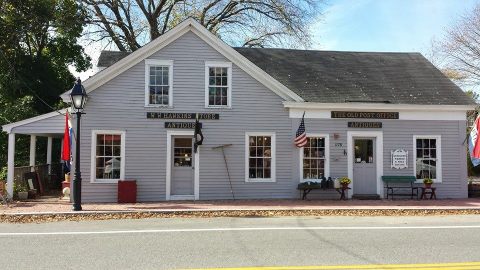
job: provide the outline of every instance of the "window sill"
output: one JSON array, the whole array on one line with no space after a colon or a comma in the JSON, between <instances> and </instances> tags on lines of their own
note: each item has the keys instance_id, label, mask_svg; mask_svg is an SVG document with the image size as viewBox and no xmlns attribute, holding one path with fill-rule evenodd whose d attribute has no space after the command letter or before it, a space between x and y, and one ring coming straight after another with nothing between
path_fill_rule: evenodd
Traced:
<instances>
[{"instance_id":1,"label":"window sill","mask_svg":"<svg viewBox=\"0 0 480 270\"><path fill-rule=\"evenodd\" d=\"M165 105L145 105L144 108L151 108L166 109L171 109L175 108L173 106Z\"/></svg>"},{"instance_id":2,"label":"window sill","mask_svg":"<svg viewBox=\"0 0 480 270\"><path fill-rule=\"evenodd\" d=\"M90 183L95 184L117 184L120 179L105 179L101 180L97 179L96 180L90 181Z\"/></svg>"},{"instance_id":3,"label":"window sill","mask_svg":"<svg viewBox=\"0 0 480 270\"><path fill-rule=\"evenodd\" d=\"M248 178L244 181L246 182L253 183L271 183L276 182L276 179L270 178L266 179L268 178L256 178L254 179Z\"/></svg>"},{"instance_id":4,"label":"window sill","mask_svg":"<svg viewBox=\"0 0 480 270\"><path fill-rule=\"evenodd\" d=\"M433 179L433 184L441 184L442 182L442 180L440 179ZM415 184L423 184L423 179L417 179L415 182Z\"/></svg>"},{"instance_id":5,"label":"window sill","mask_svg":"<svg viewBox=\"0 0 480 270\"><path fill-rule=\"evenodd\" d=\"M206 106L205 109L232 109L232 107L230 106Z\"/></svg>"}]
</instances>

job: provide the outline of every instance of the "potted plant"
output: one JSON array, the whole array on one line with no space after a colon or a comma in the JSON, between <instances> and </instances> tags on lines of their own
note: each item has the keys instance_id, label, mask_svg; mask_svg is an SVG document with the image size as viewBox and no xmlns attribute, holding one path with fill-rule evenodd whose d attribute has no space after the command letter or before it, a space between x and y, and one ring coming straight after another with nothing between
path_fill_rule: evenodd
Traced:
<instances>
[{"instance_id":1,"label":"potted plant","mask_svg":"<svg viewBox=\"0 0 480 270\"><path fill-rule=\"evenodd\" d=\"M425 186L425 188L431 188L432 184L433 184L433 180L430 178L425 178L424 177L423 182Z\"/></svg>"},{"instance_id":2,"label":"potted plant","mask_svg":"<svg viewBox=\"0 0 480 270\"><path fill-rule=\"evenodd\" d=\"M14 184L14 194L16 194L19 200L27 200L28 198L28 190L26 186L24 185L18 184Z\"/></svg>"},{"instance_id":3,"label":"potted plant","mask_svg":"<svg viewBox=\"0 0 480 270\"><path fill-rule=\"evenodd\" d=\"M347 177L343 177L341 178L340 178L339 182L341 185L343 189L347 189L349 185L352 181Z\"/></svg>"}]
</instances>

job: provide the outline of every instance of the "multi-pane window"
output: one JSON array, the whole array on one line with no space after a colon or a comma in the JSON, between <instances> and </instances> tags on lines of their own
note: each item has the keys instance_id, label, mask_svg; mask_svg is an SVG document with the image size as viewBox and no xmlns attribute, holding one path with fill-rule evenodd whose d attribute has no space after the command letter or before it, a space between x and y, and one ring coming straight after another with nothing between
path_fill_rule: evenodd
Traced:
<instances>
[{"instance_id":1,"label":"multi-pane window","mask_svg":"<svg viewBox=\"0 0 480 270\"><path fill-rule=\"evenodd\" d=\"M169 60L145 59L145 106L173 106L172 102L173 66L173 61Z\"/></svg>"},{"instance_id":2,"label":"multi-pane window","mask_svg":"<svg viewBox=\"0 0 480 270\"><path fill-rule=\"evenodd\" d=\"M205 68L205 88L205 103L206 107L231 107L231 73L232 67L231 63L217 62L206 62Z\"/></svg>"},{"instance_id":3,"label":"multi-pane window","mask_svg":"<svg viewBox=\"0 0 480 270\"><path fill-rule=\"evenodd\" d=\"M209 106L228 106L228 67L209 67L208 86L208 93Z\"/></svg>"},{"instance_id":4,"label":"multi-pane window","mask_svg":"<svg viewBox=\"0 0 480 270\"><path fill-rule=\"evenodd\" d=\"M169 105L169 91L170 87L169 82L169 66L149 66L149 105Z\"/></svg>"},{"instance_id":5,"label":"multi-pane window","mask_svg":"<svg viewBox=\"0 0 480 270\"><path fill-rule=\"evenodd\" d=\"M192 165L192 139L190 138L175 138L174 141L174 166L177 167L191 167Z\"/></svg>"},{"instance_id":6,"label":"multi-pane window","mask_svg":"<svg viewBox=\"0 0 480 270\"><path fill-rule=\"evenodd\" d=\"M248 138L248 177L250 180L267 179L273 179L273 168L274 148L272 147L274 143L274 137L270 135L249 135Z\"/></svg>"},{"instance_id":7,"label":"multi-pane window","mask_svg":"<svg viewBox=\"0 0 480 270\"><path fill-rule=\"evenodd\" d=\"M123 139L121 133L94 133L95 152L94 163L95 179L107 179L111 180L116 179L120 179L122 174L122 158L123 160L122 151Z\"/></svg>"},{"instance_id":8,"label":"multi-pane window","mask_svg":"<svg viewBox=\"0 0 480 270\"><path fill-rule=\"evenodd\" d=\"M416 138L416 178L421 179L426 178L437 179L438 157L438 142L436 138Z\"/></svg>"},{"instance_id":9,"label":"multi-pane window","mask_svg":"<svg viewBox=\"0 0 480 270\"><path fill-rule=\"evenodd\" d=\"M307 143L303 149L303 179L319 179L325 176L325 138L319 137L307 137Z\"/></svg>"}]
</instances>

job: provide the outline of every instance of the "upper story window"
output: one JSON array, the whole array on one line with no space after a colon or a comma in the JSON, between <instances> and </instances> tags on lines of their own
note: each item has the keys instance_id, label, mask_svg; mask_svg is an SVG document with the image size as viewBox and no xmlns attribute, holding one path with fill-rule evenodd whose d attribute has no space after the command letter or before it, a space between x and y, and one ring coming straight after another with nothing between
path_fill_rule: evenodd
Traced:
<instances>
[{"instance_id":1,"label":"upper story window","mask_svg":"<svg viewBox=\"0 0 480 270\"><path fill-rule=\"evenodd\" d=\"M125 131L106 131L94 130L92 133L92 165L91 169L92 171L91 182L105 182L110 183L115 182L125 177Z\"/></svg>"},{"instance_id":2,"label":"upper story window","mask_svg":"<svg viewBox=\"0 0 480 270\"><path fill-rule=\"evenodd\" d=\"M206 84L205 95L205 106L209 108L218 108L231 107L231 92L232 64L227 62L205 62L205 80Z\"/></svg>"},{"instance_id":3,"label":"upper story window","mask_svg":"<svg viewBox=\"0 0 480 270\"><path fill-rule=\"evenodd\" d=\"M414 168L416 177L419 181L425 178L430 178L437 182L441 182L441 136L414 136Z\"/></svg>"},{"instance_id":4,"label":"upper story window","mask_svg":"<svg viewBox=\"0 0 480 270\"><path fill-rule=\"evenodd\" d=\"M169 60L165 60L145 59L145 106L158 107L173 107L173 61Z\"/></svg>"},{"instance_id":5,"label":"upper story window","mask_svg":"<svg viewBox=\"0 0 480 270\"><path fill-rule=\"evenodd\" d=\"M264 133L250 132L246 134L246 147L245 152L246 159L245 163L246 169L246 182L275 182L275 133Z\"/></svg>"}]
</instances>

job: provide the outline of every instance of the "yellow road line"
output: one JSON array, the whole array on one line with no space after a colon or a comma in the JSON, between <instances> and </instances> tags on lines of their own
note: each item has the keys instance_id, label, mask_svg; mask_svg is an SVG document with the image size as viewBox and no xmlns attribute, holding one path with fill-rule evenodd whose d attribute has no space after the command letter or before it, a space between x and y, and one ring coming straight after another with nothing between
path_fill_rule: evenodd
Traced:
<instances>
[{"instance_id":1,"label":"yellow road line","mask_svg":"<svg viewBox=\"0 0 480 270\"><path fill-rule=\"evenodd\" d=\"M465 262L461 263L449 263L427 264L393 264L371 265L342 265L320 266L281 266L259 267L248 267L226 268L207 268L189 269L192 270L332 270L336 269L338 270L371 269L405 270L419 269L424 270L435 270L439 269L444 270L480 270L480 262Z\"/></svg>"}]
</instances>

